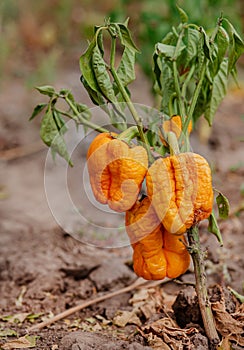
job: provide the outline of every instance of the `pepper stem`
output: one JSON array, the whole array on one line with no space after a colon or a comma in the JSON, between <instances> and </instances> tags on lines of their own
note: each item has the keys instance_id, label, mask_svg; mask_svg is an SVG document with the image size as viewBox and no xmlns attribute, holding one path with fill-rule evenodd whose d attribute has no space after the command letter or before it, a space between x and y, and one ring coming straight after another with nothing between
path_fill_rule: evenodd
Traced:
<instances>
[{"instance_id":1,"label":"pepper stem","mask_svg":"<svg viewBox=\"0 0 244 350\"><path fill-rule=\"evenodd\" d=\"M167 134L167 141L169 145L170 153L171 157L172 155L176 155L180 153L179 151L179 147L177 138L174 132L170 131Z\"/></svg>"},{"instance_id":2,"label":"pepper stem","mask_svg":"<svg viewBox=\"0 0 244 350\"><path fill-rule=\"evenodd\" d=\"M199 305L201 314L207 337L208 337L210 345L210 350L215 350L220 341L215 325L214 319L208 295L207 288L206 280L205 263L205 254L201 247L198 228L196 226L192 226L187 232L188 236L189 248L188 248L192 258L194 266L194 270L196 282L196 286L195 287L198 298Z\"/></svg>"}]
</instances>

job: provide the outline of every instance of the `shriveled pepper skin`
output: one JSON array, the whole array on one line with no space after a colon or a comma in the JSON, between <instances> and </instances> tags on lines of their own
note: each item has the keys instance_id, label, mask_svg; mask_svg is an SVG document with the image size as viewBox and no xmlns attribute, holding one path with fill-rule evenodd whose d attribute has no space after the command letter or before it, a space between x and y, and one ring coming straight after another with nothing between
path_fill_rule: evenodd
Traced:
<instances>
[{"instance_id":1,"label":"shriveled pepper skin","mask_svg":"<svg viewBox=\"0 0 244 350\"><path fill-rule=\"evenodd\" d=\"M135 205L130 210L126 212L126 229L131 241L132 246L134 251L133 256L133 263L135 274L148 280L156 280L163 279L166 277L175 278L184 273L190 265L190 256L184 243L186 238L182 235L178 236L173 235L166 231L160 222L154 210L148 197L146 197L141 202L137 201Z\"/></svg>"},{"instance_id":2,"label":"shriveled pepper skin","mask_svg":"<svg viewBox=\"0 0 244 350\"><path fill-rule=\"evenodd\" d=\"M206 160L198 154L188 152L164 158L160 158L155 161L149 169L146 178L148 195L153 205L158 217L168 232L174 234L182 234L194 224L209 217L212 211L213 201L213 195L211 170Z\"/></svg>"},{"instance_id":3,"label":"shriveled pepper skin","mask_svg":"<svg viewBox=\"0 0 244 350\"><path fill-rule=\"evenodd\" d=\"M108 204L111 209L119 212L123 212L131 208L136 201L141 188L142 183L146 174L148 166L148 159L146 150L141 146L136 146L131 148L124 142L112 137L116 134L102 133L97 136L91 143L87 153L87 163L91 186L95 197L101 204Z\"/></svg>"}]
</instances>

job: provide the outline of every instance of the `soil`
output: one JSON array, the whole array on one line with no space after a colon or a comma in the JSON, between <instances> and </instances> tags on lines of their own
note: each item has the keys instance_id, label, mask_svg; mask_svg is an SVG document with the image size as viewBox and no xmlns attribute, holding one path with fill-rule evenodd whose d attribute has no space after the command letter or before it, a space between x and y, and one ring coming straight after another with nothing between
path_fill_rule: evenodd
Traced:
<instances>
[{"instance_id":1,"label":"soil","mask_svg":"<svg viewBox=\"0 0 244 350\"><path fill-rule=\"evenodd\" d=\"M208 342L204 331L193 286L194 278L192 266L178 281L167 281L158 286L131 291L90 306L54 323L47 327L27 333L29 327L36 324L83 302L127 286L135 281L136 277L131 267L132 249L123 241L113 241L109 248L103 248L101 244L90 244L88 226L82 238L69 234L65 227L55 220L46 198L44 180L45 163L47 156L47 148L39 143L39 121L27 122L34 106L41 101L39 94L24 87L21 80L17 78L5 85L0 97L0 133L1 167L0 194L1 198L0 225L1 234L0 257L0 346L4 349L27 348L32 346L20 345L24 335L35 336L33 349L70 349L74 350L89 349L208 349ZM216 238L207 231L207 222L203 221L200 227L202 244L208 252L206 260L208 285L211 297L216 301L216 287L225 297L226 309L230 315L236 313L241 303L230 294L228 286L242 295L244 279L244 246L243 233L244 217L243 206L244 160L243 138L244 122L243 89L229 91L217 113L211 134L206 126L199 123L192 136L192 148L207 158L213 169L213 185L229 198L231 214L228 219L219 221L224 243L221 249ZM86 94L79 85L79 72L63 70L55 84L56 88L63 87L71 88L78 100L91 105ZM135 102L151 105L153 101L150 92L150 85L139 71L137 78L131 89ZM53 202L62 204L62 188L60 187ZM241 349L237 337L230 339L235 349ZM163 336L156 326L160 322L160 328L165 330ZM69 221L69 217L62 216L62 223ZM79 178L74 175L76 183L79 187ZM20 338L20 344L10 343ZM111 224L109 215L105 224ZM46 166L53 171L49 162ZM144 293L142 300L137 296ZM137 304L140 299L140 313Z\"/></svg>"}]
</instances>

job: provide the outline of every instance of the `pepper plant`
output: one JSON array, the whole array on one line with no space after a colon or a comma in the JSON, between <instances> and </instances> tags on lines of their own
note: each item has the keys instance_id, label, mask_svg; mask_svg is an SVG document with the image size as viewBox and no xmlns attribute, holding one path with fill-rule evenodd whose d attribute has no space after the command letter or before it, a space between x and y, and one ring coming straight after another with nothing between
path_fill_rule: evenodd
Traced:
<instances>
[{"instance_id":1,"label":"pepper plant","mask_svg":"<svg viewBox=\"0 0 244 350\"><path fill-rule=\"evenodd\" d=\"M198 224L203 219L209 219L208 229L223 244L221 236L213 209L214 190L220 217L228 217L229 202L223 194L212 187L211 170L206 160L200 155L190 152L190 141L189 134L197 119L203 117L212 125L217 108L226 94L228 79L231 74L236 79L236 62L244 50L244 43L232 24L225 17L221 16L212 30L208 30L189 22L187 15L182 9L178 8L181 20L155 47L152 67L155 79L154 89L158 97L157 113L151 112L150 108L145 110L144 117L139 113L133 102L128 86L135 78L135 56L139 51L132 38L128 26L128 21L121 23L112 23L108 20L101 26L95 26L94 35L87 49L80 57L81 82L95 105L108 115L113 132L106 127L93 123L89 107L75 100L70 90L64 89L57 91L51 86L36 87L40 93L48 96L48 102L37 104L30 119L44 111L41 123L40 136L45 144L51 148L53 155L58 154L74 166L65 144L66 120L71 118L77 126L82 125L85 131L91 129L101 133L91 142L87 156L87 160L91 185L95 198L100 202L119 212L125 212L125 225L133 248L134 269L137 274L147 279L161 279L166 276L174 278L185 272L189 265L191 255L193 261L196 280L196 291L206 333L209 339L210 348L214 349L220 341L215 325L208 296L203 252L200 242ZM110 38L111 47L104 46L104 34ZM67 108L61 110L58 103L60 99L65 101Z\"/></svg>"}]
</instances>

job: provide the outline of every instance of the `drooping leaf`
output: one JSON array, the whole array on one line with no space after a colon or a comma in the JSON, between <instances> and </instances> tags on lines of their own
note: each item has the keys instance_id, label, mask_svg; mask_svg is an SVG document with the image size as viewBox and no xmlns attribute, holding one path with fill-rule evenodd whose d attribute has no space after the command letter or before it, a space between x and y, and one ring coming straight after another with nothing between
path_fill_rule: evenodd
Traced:
<instances>
[{"instance_id":1,"label":"drooping leaf","mask_svg":"<svg viewBox=\"0 0 244 350\"><path fill-rule=\"evenodd\" d=\"M52 97L55 93L55 89L51 86L48 85L44 86L36 87L37 90L41 93L50 97Z\"/></svg>"},{"instance_id":2,"label":"drooping leaf","mask_svg":"<svg viewBox=\"0 0 244 350\"><path fill-rule=\"evenodd\" d=\"M80 80L87 91L92 101L95 105L103 105L105 104L105 100L101 93L97 91L94 91L89 85L85 79L84 76L81 76Z\"/></svg>"},{"instance_id":3,"label":"drooping leaf","mask_svg":"<svg viewBox=\"0 0 244 350\"><path fill-rule=\"evenodd\" d=\"M125 46L119 66L117 70L117 74L123 86L126 86L135 80L135 51Z\"/></svg>"},{"instance_id":4,"label":"drooping leaf","mask_svg":"<svg viewBox=\"0 0 244 350\"><path fill-rule=\"evenodd\" d=\"M218 208L220 218L226 219L227 218L229 214L229 210L230 206L229 207L229 202L226 196L224 196L220 191L217 197L216 196L216 201Z\"/></svg>"},{"instance_id":5,"label":"drooping leaf","mask_svg":"<svg viewBox=\"0 0 244 350\"><path fill-rule=\"evenodd\" d=\"M97 44L102 55L103 57L104 53L103 37L103 31L98 29L101 27L99 26L95 26L95 31L97 42Z\"/></svg>"},{"instance_id":6,"label":"drooping leaf","mask_svg":"<svg viewBox=\"0 0 244 350\"><path fill-rule=\"evenodd\" d=\"M80 65L80 69L85 80L88 85L91 89L95 91L99 91L99 88L93 71L92 62L93 53L94 49L96 46L96 41L94 37L92 41L83 55L82 54L79 61Z\"/></svg>"},{"instance_id":7,"label":"drooping leaf","mask_svg":"<svg viewBox=\"0 0 244 350\"><path fill-rule=\"evenodd\" d=\"M219 228L214 212L212 212L208 219L209 223L208 227L208 231L212 233L216 236L218 241L219 241L220 245L223 246L223 241L221 233L219 229Z\"/></svg>"},{"instance_id":8,"label":"drooping leaf","mask_svg":"<svg viewBox=\"0 0 244 350\"><path fill-rule=\"evenodd\" d=\"M203 41L203 50L206 57L210 60L212 60L212 54L210 44L209 38L207 34L203 28L201 26L201 30Z\"/></svg>"},{"instance_id":9,"label":"drooping leaf","mask_svg":"<svg viewBox=\"0 0 244 350\"><path fill-rule=\"evenodd\" d=\"M211 96L209 96L209 101L204 115L210 126L211 125L215 114L220 103L226 94L227 90L228 74L228 61L226 57L222 62L220 66L220 68L213 80L212 88L211 92Z\"/></svg>"},{"instance_id":10,"label":"drooping leaf","mask_svg":"<svg viewBox=\"0 0 244 350\"><path fill-rule=\"evenodd\" d=\"M177 5L176 6L178 11L180 15L181 21L183 23L189 22L188 21L188 16L184 10Z\"/></svg>"},{"instance_id":11,"label":"drooping leaf","mask_svg":"<svg viewBox=\"0 0 244 350\"><path fill-rule=\"evenodd\" d=\"M168 58L172 58L174 56L176 47L171 45L161 44L163 43L157 43L156 46L156 50L157 54L163 57ZM182 43L177 53L176 59L180 56L181 52L181 51L185 49L185 45Z\"/></svg>"},{"instance_id":12,"label":"drooping leaf","mask_svg":"<svg viewBox=\"0 0 244 350\"><path fill-rule=\"evenodd\" d=\"M218 31L216 37L216 45L217 43L218 54L217 54L219 65L223 60L224 58L229 45L229 38L227 33L225 29L221 26L219 26Z\"/></svg>"},{"instance_id":13,"label":"drooping leaf","mask_svg":"<svg viewBox=\"0 0 244 350\"><path fill-rule=\"evenodd\" d=\"M92 68L100 91L107 100L111 102L115 103L117 102L113 87L109 74L107 70L106 64L97 46L94 47L92 54Z\"/></svg>"},{"instance_id":14,"label":"drooping leaf","mask_svg":"<svg viewBox=\"0 0 244 350\"><path fill-rule=\"evenodd\" d=\"M63 134L60 130L60 125L57 125L55 118L51 109L52 108L48 108L42 120L40 132L40 136L44 143L51 148L54 153L57 153L62 157L72 166L72 165L65 141L64 142Z\"/></svg>"},{"instance_id":15,"label":"drooping leaf","mask_svg":"<svg viewBox=\"0 0 244 350\"><path fill-rule=\"evenodd\" d=\"M29 121L30 121L36 117L40 112L41 114L41 112L47 105L47 103L41 103L39 104L35 107L31 116L29 119Z\"/></svg>"},{"instance_id":16,"label":"drooping leaf","mask_svg":"<svg viewBox=\"0 0 244 350\"><path fill-rule=\"evenodd\" d=\"M197 56L198 44L200 36L199 31L196 31L198 30L191 28L189 28L188 27L186 36L187 36L186 56L185 62L185 66L187 66L192 59Z\"/></svg>"},{"instance_id":17,"label":"drooping leaf","mask_svg":"<svg viewBox=\"0 0 244 350\"><path fill-rule=\"evenodd\" d=\"M228 72L231 72L234 67L236 62L241 55L242 54L244 53L244 43L242 39L237 32L231 23L225 18L226 19L224 19L227 24L227 30L229 37L229 57Z\"/></svg>"},{"instance_id":18,"label":"drooping leaf","mask_svg":"<svg viewBox=\"0 0 244 350\"><path fill-rule=\"evenodd\" d=\"M138 48L136 46L131 36L131 34L128 28L125 23L120 23L119 25L118 23L119 29L119 34L121 42L122 45L129 48L134 51L139 53L140 52Z\"/></svg>"},{"instance_id":19,"label":"drooping leaf","mask_svg":"<svg viewBox=\"0 0 244 350\"><path fill-rule=\"evenodd\" d=\"M153 59L153 66L154 78L158 85L159 89L159 91L160 91L162 87L161 82L161 60L156 52L155 54L154 52Z\"/></svg>"}]
</instances>

